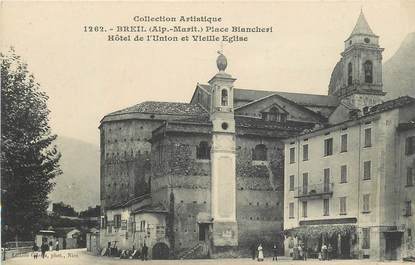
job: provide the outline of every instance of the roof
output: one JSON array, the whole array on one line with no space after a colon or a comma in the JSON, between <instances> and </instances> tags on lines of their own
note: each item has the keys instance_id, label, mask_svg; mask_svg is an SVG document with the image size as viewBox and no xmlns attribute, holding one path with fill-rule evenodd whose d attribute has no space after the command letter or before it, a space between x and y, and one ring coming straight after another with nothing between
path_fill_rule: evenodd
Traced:
<instances>
[{"instance_id":1,"label":"roof","mask_svg":"<svg viewBox=\"0 0 415 265\"><path fill-rule=\"evenodd\" d=\"M236 127L252 128L257 129L269 129L290 130L301 131L306 128L314 127L314 123L307 123L291 121L284 122L266 121L262 119L258 118L251 117L245 116L236 116L235 114L235 119Z\"/></svg>"},{"instance_id":2,"label":"roof","mask_svg":"<svg viewBox=\"0 0 415 265\"><path fill-rule=\"evenodd\" d=\"M313 130L302 134L298 137L307 137L311 134L318 133L320 134L337 127L349 123L353 123L365 121L367 118L374 117L376 114L400 108L411 104L415 104L415 98L407 96L403 96L395 99L383 102L370 108L367 114L360 117L356 120L348 120L335 124L331 124L328 126L324 126L318 127L318 126ZM400 126L403 130L402 126L407 126L409 125L398 125L398 131ZM287 141L294 138L298 136L294 136L287 139ZM408 126L414 126L411 124ZM410 121L407 123L412 123Z\"/></svg>"},{"instance_id":3,"label":"roof","mask_svg":"<svg viewBox=\"0 0 415 265\"><path fill-rule=\"evenodd\" d=\"M375 35L371 29L363 13L363 11L361 11L355 26L350 36L363 34L364 35Z\"/></svg>"},{"instance_id":4,"label":"roof","mask_svg":"<svg viewBox=\"0 0 415 265\"><path fill-rule=\"evenodd\" d=\"M54 234L55 232L56 231L48 230L39 230L38 234Z\"/></svg>"},{"instance_id":5,"label":"roof","mask_svg":"<svg viewBox=\"0 0 415 265\"><path fill-rule=\"evenodd\" d=\"M151 193L147 193L142 195L141 195L128 200L128 201L119 202L107 207L107 209L115 209L120 208L127 207L136 203L139 203L145 200L146 199L150 199L151 197Z\"/></svg>"},{"instance_id":6,"label":"roof","mask_svg":"<svg viewBox=\"0 0 415 265\"><path fill-rule=\"evenodd\" d=\"M334 96L320 95L313 94L295 93L275 91L250 90L250 89L235 89L235 100L242 100L251 101L255 100L274 94L278 95L294 102L300 105L307 106L317 106L336 107L338 104L338 98Z\"/></svg>"},{"instance_id":7,"label":"roof","mask_svg":"<svg viewBox=\"0 0 415 265\"><path fill-rule=\"evenodd\" d=\"M283 97L288 99L300 105L307 106L317 106L336 107L339 103L339 99L335 96L321 95L314 94L296 93L276 91L256 90L251 89L247 89L235 88L234 93L234 100L239 101L252 101L257 100L270 95L276 94ZM198 86L204 89L210 93L212 92L211 86L207 84L198 84Z\"/></svg>"},{"instance_id":8,"label":"roof","mask_svg":"<svg viewBox=\"0 0 415 265\"><path fill-rule=\"evenodd\" d=\"M398 108L400 108L406 105L415 103L415 98L414 98L407 96L403 96L392 100L386 101L380 104L374 106L370 108L370 110L368 114L374 114L387 111Z\"/></svg>"},{"instance_id":9,"label":"roof","mask_svg":"<svg viewBox=\"0 0 415 265\"><path fill-rule=\"evenodd\" d=\"M398 131L405 131L413 129L415 129L415 119L412 120L404 123L399 123L398 127L397 128Z\"/></svg>"},{"instance_id":10,"label":"roof","mask_svg":"<svg viewBox=\"0 0 415 265\"><path fill-rule=\"evenodd\" d=\"M236 128L241 127L245 128L266 129L294 130L297 130L312 127L314 126L314 123L310 123L291 121L282 122L268 121L264 120L260 118L245 116L235 115L235 122ZM207 115L201 115L203 116L193 117L171 121L168 123L190 123L207 124L211 124L210 117Z\"/></svg>"},{"instance_id":11,"label":"roof","mask_svg":"<svg viewBox=\"0 0 415 265\"><path fill-rule=\"evenodd\" d=\"M132 212L133 214L142 213L168 213L168 211L163 207L165 206L159 205L147 205L149 206L144 206L133 210Z\"/></svg>"},{"instance_id":12,"label":"roof","mask_svg":"<svg viewBox=\"0 0 415 265\"><path fill-rule=\"evenodd\" d=\"M143 102L127 108L113 112L106 116L113 115L117 115L131 113L144 113L161 114L184 115L199 115L207 112L203 108L196 104L185 103L171 102L164 102L148 101Z\"/></svg>"},{"instance_id":13,"label":"roof","mask_svg":"<svg viewBox=\"0 0 415 265\"><path fill-rule=\"evenodd\" d=\"M74 231L75 230L79 232L80 232L77 228L73 227L59 227L61 228L56 228L54 229L57 235L60 236L65 236L70 232Z\"/></svg>"}]
</instances>

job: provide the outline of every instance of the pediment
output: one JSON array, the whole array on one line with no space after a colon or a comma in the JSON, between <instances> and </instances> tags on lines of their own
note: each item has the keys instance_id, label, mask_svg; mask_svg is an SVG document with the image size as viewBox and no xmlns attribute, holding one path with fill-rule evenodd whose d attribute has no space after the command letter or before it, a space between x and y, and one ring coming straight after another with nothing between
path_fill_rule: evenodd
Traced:
<instances>
[{"instance_id":1,"label":"pediment","mask_svg":"<svg viewBox=\"0 0 415 265\"><path fill-rule=\"evenodd\" d=\"M277 108L278 111L287 115L287 119L293 121L316 122L321 122L321 116L314 112L296 103L277 94L272 94L249 103L240 107L235 108L235 114L238 115L254 117L261 117L263 112L268 112L273 108Z\"/></svg>"}]
</instances>

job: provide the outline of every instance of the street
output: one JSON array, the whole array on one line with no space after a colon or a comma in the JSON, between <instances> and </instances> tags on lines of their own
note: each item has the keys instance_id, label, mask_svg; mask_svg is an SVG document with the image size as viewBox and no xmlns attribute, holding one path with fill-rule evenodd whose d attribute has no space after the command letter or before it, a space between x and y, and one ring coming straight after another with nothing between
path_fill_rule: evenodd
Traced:
<instances>
[{"instance_id":1,"label":"street","mask_svg":"<svg viewBox=\"0 0 415 265\"><path fill-rule=\"evenodd\" d=\"M100 264L106 265L117 264L135 264L144 262L139 260L128 260L115 258L95 256L87 252L86 249L78 249L74 250L66 250L47 252L48 258L43 259L40 257L35 260L30 254L26 254L23 256L15 257L2 262L8 265L28 265L37 264L64 265L69 264L73 265ZM260 262L249 259L225 259L189 260L155 260L145 261L145 263L152 264L168 265L179 264L207 264L211 265L220 264L249 264L256 265L275 264L276 262L271 260L273 258L265 258L264 262ZM293 261L286 257L282 257L277 263L283 263L287 265L294 264L317 264L321 265L326 264L351 265L355 265L368 263L373 264L382 264L382 262L364 260L333 260L329 261L307 260L306 262L302 261ZM400 261L396 261L395 263L403 263Z\"/></svg>"}]
</instances>

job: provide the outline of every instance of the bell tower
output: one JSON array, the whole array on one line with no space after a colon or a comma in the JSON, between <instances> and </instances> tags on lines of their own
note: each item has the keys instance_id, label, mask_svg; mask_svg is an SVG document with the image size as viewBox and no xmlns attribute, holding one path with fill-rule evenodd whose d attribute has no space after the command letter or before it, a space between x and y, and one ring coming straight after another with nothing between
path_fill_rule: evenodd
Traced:
<instances>
[{"instance_id":1,"label":"bell tower","mask_svg":"<svg viewBox=\"0 0 415 265\"><path fill-rule=\"evenodd\" d=\"M236 191L235 126L233 100L234 89L233 84L236 79L224 72L227 66L227 58L220 52L216 61L219 72L209 81L212 91L211 108L210 119L212 123L211 172L211 215L213 219L213 247L230 247L238 245L238 234L236 216Z\"/></svg>"},{"instance_id":2,"label":"bell tower","mask_svg":"<svg viewBox=\"0 0 415 265\"><path fill-rule=\"evenodd\" d=\"M345 42L345 50L341 53L342 73L341 88L337 90L334 94L340 97L342 101L346 101L357 109L361 109L381 103L383 97L386 93L383 92L382 74L382 53L384 49L379 46L379 37L373 33L362 11L350 36Z\"/></svg>"}]
</instances>

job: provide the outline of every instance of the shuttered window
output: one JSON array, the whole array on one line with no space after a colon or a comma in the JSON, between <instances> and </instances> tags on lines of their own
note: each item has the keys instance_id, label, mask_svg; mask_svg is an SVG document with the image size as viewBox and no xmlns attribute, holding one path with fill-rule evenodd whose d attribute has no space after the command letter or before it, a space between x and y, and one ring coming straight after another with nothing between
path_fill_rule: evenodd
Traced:
<instances>
[{"instance_id":1,"label":"shuttered window","mask_svg":"<svg viewBox=\"0 0 415 265\"><path fill-rule=\"evenodd\" d=\"M308 152L308 144L304 145L303 146L303 161L307 161L309 159Z\"/></svg>"},{"instance_id":2,"label":"shuttered window","mask_svg":"<svg viewBox=\"0 0 415 265\"><path fill-rule=\"evenodd\" d=\"M362 249L370 249L370 228L362 228Z\"/></svg>"},{"instance_id":3,"label":"shuttered window","mask_svg":"<svg viewBox=\"0 0 415 265\"><path fill-rule=\"evenodd\" d=\"M341 168L341 174L340 183L346 183L347 181L347 167L346 165L342 165Z\"/></svg>"},{"instance_id":4,"label":"shuttered window","mask_svg":"<svg viewBox=\"0 0 415 265\"><path fill-rule=\"evenodd\" d=\"M302 215L303 217L307 217L307 201L303 201L302 204Z\"/></svg>"},{"instance_id":5,"label":"shuttered window","mask_svg":"<svg viewBox=\"0 0 415 265\"><path fill-rule=\"evenodd\" d=\"M371 128L368 128L364 130L365 136L365 138L364 147L368 147L372 146L372 140L371 142L372 137Z\"/></svg>"},{"instance_id":6,"label":"shuttered window","mask_svg":"<svg viewBox=\"0 0 415 265\"><path fill-rule=\"evenodd\" d=\"M368 180L371 179L371 161L365 161L364 164L364 174L363 178L364 180Z\"/></svg>"},{"instance_id":7,"label":"shuttered window","mask_svg":"<svg viewBox=\"0 0 415 265\"><path fill-rule=\"evenodd\" d=\"M407 167L407 181L406 185L409 186L413 186L413 175L414 169L410 167Z\"/></svg>"},{"instance_id":8,"label":"shuttered window","mask_svg":"<svg viewBox=\"0 0 415 265\"><path fill-rule=\"evenodd\" d=\"M293 163L295 163L295 148L293 147L294 148L290 148L290 161L291 165Z\"/></svg>"},{"instance_id":9,"label":"shuttered window","mask_svg":"<svg viewBox=\"0 0 415 265\"><path fill-rule=\"evenodd\" d=\"M363 213L369 213L370 211L370 194L364 194L363 197Z\"/></svg>"},{"instance_id":10,"label":"shuttered window","mask_svg":"<svg viewBox=\"0 0 415 265\"><path fill-rule=\"evenodd\" d=\"M329 199L324 199L323 202L323 215L325 216L329 216Z\"/></svg>"},{"instance_id":11,"label":"shuttered window","mask_svg":"<svg viewBox=\"0 0 415 265\"><path fill-rule=\"evenodd\" d=\"M295 179L294 175L290 175L289 182L289 189L290 191L294 191L294 177Z\"/></svg>"},{"instance_id":12,"label":"shuttered window","mask_svg":"<svg viewBox=\"0 0 415 265\"><path fill-rule=\"evenodd\" d=\"M341 134L341 152L347 152L347 148L348 142L347 144L348 140L347 142L348 138L347 140L347 134L343 134L342 136Z\"/></svg>"},{"instance_id":13,"label":"shuttered window","mask_svg":"<svg viewBox=\"0 0 415 265\"><path fill-rule=\"evenodd\" d=\"M294 218L294 203L289 203L289 218Z\"/></svg>"},{"instance_id":14,"label":"shuttered window","mask_svg":"<svg viewBox=\"0 0 415 265\"><path fill-rule=\"evenodd\" d=\"M346 203L346 197L340 197L340 213L341 215L345 215L347 214Z\"/></svg>"}]
</instances>

